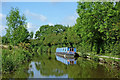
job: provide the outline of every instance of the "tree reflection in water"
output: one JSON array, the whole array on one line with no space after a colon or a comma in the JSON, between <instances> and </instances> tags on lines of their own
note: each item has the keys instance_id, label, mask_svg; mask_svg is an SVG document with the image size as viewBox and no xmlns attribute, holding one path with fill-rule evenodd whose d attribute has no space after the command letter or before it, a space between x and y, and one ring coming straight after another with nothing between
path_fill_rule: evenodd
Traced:
<instances>
[{"instance_id":1,"label":"tree reflection in water","mask_svg":"<svg viewBox=\"0 0 120 80\"><path fill-rule=\"evenodd\" d=\"M55 58L56 57L51 57L51 58L50 60L48 56L39 56L41 57L36 57L29 63L24 64L26 65L21 65L21 66L17 71L12 74L2 74L2 77L5 78L115 78L116 76L120 78L120 74L118 70L116 72L116 70L114 71L111 69L97 63L93 61L89 61L85 59L81 58L78 58L77 60L77 64L70 65L66 65L61 62L57 61Z\"/></svg>"},{"instance_id":2,"label":"tree reflection in water","mask_svg":"<svg viewBox=\"0 0 120 80\"><path fill-rule=\"evenodd\" d=\"M43 76L48 76L46 77L50 78L50 76L58 77L66 75L69 75L66 77L71 78L111 78L115 77L112 72L108 72L106 68L104 66L100 65L99 64L92 61L90 61L80 58L78 58L77 63L76 65L66 65L54 59L48 60L50 59L44 58L39 59L40 61L40 63L35 62L35 66L38 71L40 71L40 74Z\"/></svg>"}]
</instances>

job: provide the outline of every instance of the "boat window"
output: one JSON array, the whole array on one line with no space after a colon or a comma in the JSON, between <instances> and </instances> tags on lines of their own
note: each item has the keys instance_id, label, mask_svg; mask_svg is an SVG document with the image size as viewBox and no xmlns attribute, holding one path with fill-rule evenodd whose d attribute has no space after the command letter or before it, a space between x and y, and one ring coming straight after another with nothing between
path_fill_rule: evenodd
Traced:
<instances>
[{"instance_id":1,"label":"boat window","mask_svg":"<svg viewBox=\"0 0 120 80\"><path fill-rule=\"evenodd\" d=\"M70 51L74 51L74 48L70 48Z\"/></svg>"}]
</instances>

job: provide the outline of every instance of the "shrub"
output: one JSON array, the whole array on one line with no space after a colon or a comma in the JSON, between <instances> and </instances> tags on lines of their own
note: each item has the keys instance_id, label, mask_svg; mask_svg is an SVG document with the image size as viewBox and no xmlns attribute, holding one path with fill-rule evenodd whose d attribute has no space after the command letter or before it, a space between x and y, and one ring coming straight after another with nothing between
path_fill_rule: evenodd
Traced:
<instances>
[{"instance_id":1,"label":"shrub","mask_svg":"<svg viewBox=\"0 0 120 80\"><path fill-rule=\"evenodd\" d=\"M38 48L38 46L35 46L32 50L34 55L35 53L36 55Z\"/></svg>"},{"instance_id":2,"label":"shrub","mask_svg":"<svg viewBox=\"0 0 120 80\"><path fill-rule=\"evenodd\" d=\"M13 46L9 45L8 48L10 50L14 49L13 48Z\"/></svg>"},{"instance_id":3,"label":"shrub","mask_svg":"<svg viewBox=\"0 0 120 80\"><path fill-rule=\"evenodd\" d=\"M11 51L7 49L3 49L2 52L2 72L5 73L9 73L14 71L17 70L17 66L18 67L22 64L30 60L31 60L32 54L30 53L26 50L27 51L20 49L14 49L14 51Z\"/></svg>"},{"instance_id":4,"label":"shrub","mask_svg":"<svg viewBox=\"0 0 120 80\"><path fill-rule=\"evenodd\" d=\"M43 51L42 52L43 54L47 52L48 47L44 46L42 48Z\"/></svg>"},{"instance_id":5,"label":"shrub","mask_svg":"<svg viewBox=\"0 0 120 80\"><path fill-rule=\"evenodd\" d=\"M93 56L92 59L93 60L97 62L99 62L99 57L95 56Z\"/></svg>"},{"instance_id":6,"label":"shrub","mask_svg":"<svg viewBox=\"0 0 120 80\"><path fill-rule=\"evenodd\" d=\"M113 51L112 49L112 54L115 55L120 55L120 43L116 43L114 46Z\"/></svg>"},{"instance_id":7,"label":"shrub","mask_svg":"<svg viewBox=\"0 0 120 80\"><path fill-rule=\"evenodd\" d=\"M87 58L88 55L85 53L81 53L81 57L86 58Z\"/></svg>"},{"instance_id":8,"label":"shrub","mask_svg":"<svg viewBox=\"0 0 120 80\"><path fill-rule=\"evenodd\" d=\"M53 55L56 51L56 46L54 44L51 48L51 53L53 53Z\"/></svg>"},{"instance_id":9,"label":"shrub","mask_svg":"<svg viewBox=\"0 0 120 80\"><path fill-rule=\"evenodd\" d=\"M41 55L42 51L41 47L39 47L37 51L38 55Z\"/></svg>"}]
</instances>

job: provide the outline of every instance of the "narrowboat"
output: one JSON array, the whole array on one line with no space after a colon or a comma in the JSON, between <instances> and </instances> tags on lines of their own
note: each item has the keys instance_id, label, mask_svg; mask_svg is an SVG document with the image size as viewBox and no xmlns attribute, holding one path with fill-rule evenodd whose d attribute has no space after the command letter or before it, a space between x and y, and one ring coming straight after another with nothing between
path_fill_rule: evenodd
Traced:
<instances>
[{"instance_id":1,"label":"narrowboat","mask_svg":"<svg viewBox=\"0 0 120 80\"><path fill-rule=\"evenodd\" d=\"M65 47L61 48L57 48L56 51L56 59L61 62L68 65L71 64L76 64L75 56L76 54L76 48L72 47Z\"/></svg>"},{"instance_id":2,"label":"narrowboat","mask_svg":"<svg viewBox=\"0 0 120 80\"><path fill-rule=\"evenodd\" d=\"M71 56L75 56L76 52L76 48L72 47L65 47L61 48L57 48L56 51L56 55L59 56L64 56L62 57Z\"/></svg>"}]
</instances>

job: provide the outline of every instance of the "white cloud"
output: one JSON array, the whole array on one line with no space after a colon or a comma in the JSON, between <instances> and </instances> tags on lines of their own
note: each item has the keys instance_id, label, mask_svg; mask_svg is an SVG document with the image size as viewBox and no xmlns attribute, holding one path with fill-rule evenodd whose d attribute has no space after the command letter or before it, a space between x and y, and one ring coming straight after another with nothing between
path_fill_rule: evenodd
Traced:
<instances>
[{"instance_id":1,"label":"white cloud","mask_svg":"<svg viewBox=\"0 0 120 80\"><path fill-rule=\"evenodd\" d=\"M1 31L4 31L6 27L7 29L7 26L4 26L0 25L1 29Z\"/></svg>"},{"instance_id":2,"label":"white cloud","mask_svg":"<svg viewBox=\"0 0 120 80\"><path fill-rule=\"evenodd\" d=\"M78 14L76 12L72 15L64 17L62 22L60 22L64 25L68 25L71 26L75 25L77 17L78 17Z\"/></svg>"},{"instance_id":3,"label":"white cloud","mask_svg":"<svg viewBox=\"0 0 120 80\"><path fill-rule=\"evenodd\" d=\"M27 24L27 28L29 32L37 30L36 29L35 27L37 26L32 24L33 23L28 22Z\"/></svg>"},{"instance_id":4,"label":"white cloud","mask_svg":"<svg viewBox=\"0 0 120 80\"><path fill-rule=\"evenodd\" d=\"M76 17L74 16L67 16L67 18L66 16L62 22L63 25L70 25L71 26L75 24L76 22Z\"/></svg>"},{"instance_id":5,"label":"white cloud","mask_svg":"<svg viewBox=\"0 0 120 80\"><path fill-rule=\"evenodd\" d=\"M30 22L27 23L27 28L30 33L31 31L35 33L39 28L40 25L35 25Z\"/></svg>"},{"instance_id":6,"label":"white cloud","mask_svg":"<svg viewBox=\"0 0 120 80\"><path fill-rule=\"evenodd\" d=\"M7 16L1 13L0 14L0 18L3 18Z\"/></svg>"},{"instance_id":7,"label":"white cloud","mask_svg":"<svg viewBox=\"0 0 120 80\"><path fill-rule=\"evenodd\" d=\"M7 15L0 13L0 36L4 36L6 34L6 30L4 29L8 26L2 26L6 24L5 23L6 18L5 20L6 16Z\"/></svg>"},{"instance_id":8,"label":"white cloud","mask_svg":"<svg viewBox=\"0 0 120 80\"><path fill-rule=\"evenodd\" d=\"M1 29L0 34L0 36L4 36L6 33L6 29L4 29L8 27L6 26L0 25L0 31Z\"/></svg>"},{"instance_id":9,"label":"white cloud","mask_svg":"<svg viewBox=\"0 0 120 80\"><path fill-rule=\"evenodd\" d=\"M30 17L31 18L37 20L35 19L42 21L43 22L47 21L47 17L41 14L34 13L29 11L30 10L26 10L25 13L25 15Z\"/></svg>"},{"instance_id":10,"label":"white cloud","mask_svg":"<svg viewBox=\"0 0 120 80\"><path fill-rule=\"evenodd\" d=\"M55 25L52 23L51 23L47 23L51 26Z\"/></svg>"},{"instance_id":11,"label":"white cloud","mask_svg":"<svg viewBox=\"0 0 120 80\"><path fill-rule=\"evenodd\" d=\"M0 13L0 14L0 22L1 20L0 24L1 26L4 22L5 24L6 16L7 15Z\"/></svg>"},{"instance_id":12,"label":"white cloud","mask_svg":"<svg viewBox=\"0 0 120 80\"><path fill-rule=\"evenodd\" d=\"M30 28L32 28L32 23L28 22L27 25L28 30Z\"/></svg>"}]
</instances>

